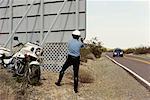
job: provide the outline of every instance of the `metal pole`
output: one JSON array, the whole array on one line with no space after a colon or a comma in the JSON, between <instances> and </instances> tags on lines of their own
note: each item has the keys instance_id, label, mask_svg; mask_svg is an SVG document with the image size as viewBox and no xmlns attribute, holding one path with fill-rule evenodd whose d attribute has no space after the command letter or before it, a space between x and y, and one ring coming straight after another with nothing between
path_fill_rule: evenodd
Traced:
<instances>
[{"instance_id":1,"label":"metal pole","mask_svg":"<svg viewBox=\"0 0 150 100\"><path fill-rule=\"evenodd\" d=\"M26 22L25 21L26 29L26 42L28 42L28 19L26 14L25 18ZM28 0L26 0L26 11L28 8Z\"/></svg>"},{"instance_id":2,"label":"metal pole","mask_svg":"<svg viewBox=\"0 0 150 100\"><path fill-rule=\"evenodd\" d=\"M52 23L48 31L43 40L40 44L41 45L43 45L45 42L48 36L51 31L51 30L53 27L56 21L60 14L60 13L62 10L67 1L68 0L64 0L63 4L62 5L57 13L57 14Z\"/></svg>"},{"instance_id":3,"label":"metal pole","mask_svg":"<svg viewBox=\"0 0 150 100\"><path fill-rule=\"evenodd\" d=\"M87 0L85 0L85 32L83 40L84 39L85 41L86 35L87 24L87 20L86 22L87 18L87 10L86 12L87 8Z\"/></svg>"},{"instance_id":4,"label":"metal pole","mask_svg":"<svg viewBox=\"0 0 150 100\"><path fill-rule=\"evenodd\" d=\"M23 16L22 18L17 25L12 33L9 37L4 46L5 48L7 46L11 39L14 35L17 30L22 22L25 18L25 17L28 13L36 0L33 0L32 4L30 6Z\"/></svg>"},{"instance_id":5,"label":"metal pole","mask_svg":"<svg viewBox=\"0 0 150 100\"><path fill-rule=\"evenodd\" d=\"M9 24L9 35L13 34L12 33L13 27L13 7L12 6L13 0L10 0L10 5L9 6L10 8L9 13L10 11ZM11 39L10 46L10 50L12 55L12 49L13 41L13 37L9 38Z\"/></svg>"},{"instance_id":6,"label":"metal pole","mask_svg":"<svg viewBox=\"0 0 150 100\"><path fill-rule=\"evenodd\" d=\"M76 30L80 29L79 28L79 0L76 0Z\"/></svg>"},{"instance_id":7,"label":"metal pole","mask_svg":"<svg viewBox=\"0 0 150 100\"><path fill-rule=\"evenodd\" d=\"M41 43L43 39L43 36L44 32L43 34L44 30L44 0L41 0L41 24L40 37L40 43Z\"/></svg>"}]
</instances>

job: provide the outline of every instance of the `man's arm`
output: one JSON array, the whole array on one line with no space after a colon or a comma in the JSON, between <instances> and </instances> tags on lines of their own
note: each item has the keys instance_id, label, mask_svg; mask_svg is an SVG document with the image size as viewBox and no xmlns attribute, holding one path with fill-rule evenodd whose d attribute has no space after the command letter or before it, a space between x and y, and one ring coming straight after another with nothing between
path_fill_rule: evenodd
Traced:
<instances>
[{"instance_id":1,"label":"man's arm","mask_svg":"<svg viewBox=\"0 0 150 100\"><path fill-rule=\"evenodd\" d=\"M82 38L80 38L80 40L82 44L81 48L85 47L84 43L84 39Z\"/></svg>"}]
</instances>

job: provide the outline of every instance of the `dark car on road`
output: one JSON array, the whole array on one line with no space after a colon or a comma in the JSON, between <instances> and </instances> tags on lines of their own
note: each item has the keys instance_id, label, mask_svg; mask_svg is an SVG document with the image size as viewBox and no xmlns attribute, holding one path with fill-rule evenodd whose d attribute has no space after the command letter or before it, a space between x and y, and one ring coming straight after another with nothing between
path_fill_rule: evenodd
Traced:
<instances>
[{"instance_id":1,"label":"dark car on road","mask_svg":"<svg viewBox=\"0 0 150 100\"><path fill-rule=\"evenodd\" d=\"M123 55L124 51L122 49L118 48L117 48L115 49L114 49L113 53L113 57L123 57Z\"/></svg>"}]
</instances>

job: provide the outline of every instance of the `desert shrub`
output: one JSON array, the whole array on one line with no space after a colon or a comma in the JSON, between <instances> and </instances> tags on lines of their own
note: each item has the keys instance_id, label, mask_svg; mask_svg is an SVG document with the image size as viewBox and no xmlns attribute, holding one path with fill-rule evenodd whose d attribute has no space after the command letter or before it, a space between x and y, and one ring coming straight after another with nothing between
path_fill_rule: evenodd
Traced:
<instances>
[{"instance_id":1,"label":"desert shrub","mask_svg":"<svg viewBox=\"0 0 150 100\"><path fill-rule=\"evenodd\" d=\"M96 60L96 58L94 54L92 53L91 53L87 55L86 58L92 60Z\"/></svg>"},{"instance_id":2,"label":"desert shrub","mask_svg":"<svg viewBox=\"0 0 150 100\"><path fill-rule=\"evenodd\" d=\"M87 62L87 58L88 60L87 55L91 53L90 49L88 48L82 48L81 51L81 56L80 60L83 62Z\"/></svg>"},{"instance_id":3,"label":"desert shrub","mask_svg":"<svg viewBox=\"0 0 150 100\"><path fill-rule=\"evenodd\" d=\"M90 59L95 60L96 58L100 58L102 53L103 52L107 51L107 49L103 47L102 48L101 42L98 41L96 37L92 39L86 44L85 48L82 48L81 51L81 61L83 62L87 62L87 59Z\"/></svg>"},{"instance_id":4,"label":"desert shrub","mask_svg":"<svg viewBox=\"0 0 150 100\"><path fill-rule=\"evenodd\" d=\"M140 47L136 48L130 48L126 50L125 51L126 54L132 53L135 54L145 54L150 53L150 47Z\"/></svg>"},{"instance_id":5,"label":"desert shrub","mask_svg":"<svg viewBox=\"0 0 150 100\"><path fill-rule=\"evenodd\" d=\"M94 74L94 72L93 74L91 70L90 70L85 66L81 67L80 66L79 75L79 81L82 83L93 83L95 79Z\"/></svg>"},{"instance_id":6,"label":"desert shrub","mask_svg":"<svg viewBox=\"0 0 150 100\"><path fill-rule=\"evenodd\" d=\"M95 77L94 73L90 70L89 70L87 66L81 66L79 70L79 82L84 83L93 83L95 79ZM73 80L73 74L74 73L70 72L66 74L67 78Z\"/></svg>"},{"instance_id":7,"label":"desert shrub","mask_svg":"<svg viewBox=\"0 0 150 100\"><path fill-rule=\"evenodd\" d=\"M135 49L131 48L130 48L126 50L125 51L126 54L134 53Z\"/></svg>"},{"instance_id":8,"label":"desert shrub","mask_svg":"<svg viewBox=\"0 0 150 100\"><path fill-rule=\"evenodd\" d=\"M99 42L96 44L92 43L94 44L89 44L90 50L92 52L96 58L100 58L102 53L102 47L100 42Z\"/></svg>"},{"instance_id":9,"label":"desert shrub","mask_svg":"<svg viewBox=\"0 0 150 100\"><path fill-rule=\"evenodd\" d=\"M136 48L134 52L134 54L145 54L150 53L150 47L138 47L140 48Z\"/></svg>"},{"instance_id":10,"label":"desert shrub","mask_svg":"<svg viewBox=\"0 0 150 100\"><path fill-rule=\"evenodd\" d=\"M87 44L87 47L81 49L81 61L83 62L87 62L87 59L95 60L96 58L100 58L103 51L101 46L99 44L98 46L94 44Z\"/></svg>"},{"instance_id":11,"label":"desert shrub","mask_svg":"<svg viewBox=\"0 0 150 100\"><path fill-rule=\"evenodd\" d=\"M103 47L102 48L102 52L107 52L107 48Z\"/></svg>"}]
</instances>

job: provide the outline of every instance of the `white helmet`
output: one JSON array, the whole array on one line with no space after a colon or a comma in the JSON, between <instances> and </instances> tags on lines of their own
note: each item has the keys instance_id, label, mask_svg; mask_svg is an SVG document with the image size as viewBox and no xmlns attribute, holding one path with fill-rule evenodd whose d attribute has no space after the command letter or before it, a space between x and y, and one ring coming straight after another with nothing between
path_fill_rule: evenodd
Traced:
<instances>
[{"instance_id":1,"label":"white helmet","mask_svg":"<svg viewBox=\"0 0 150 100\"><path fill-rule=\"evenodd\" d=\"M73 31L72 35L82 36L81 35L81 34L79 30L74 30L76 31Z\"/></svg>"}]
</instances>

